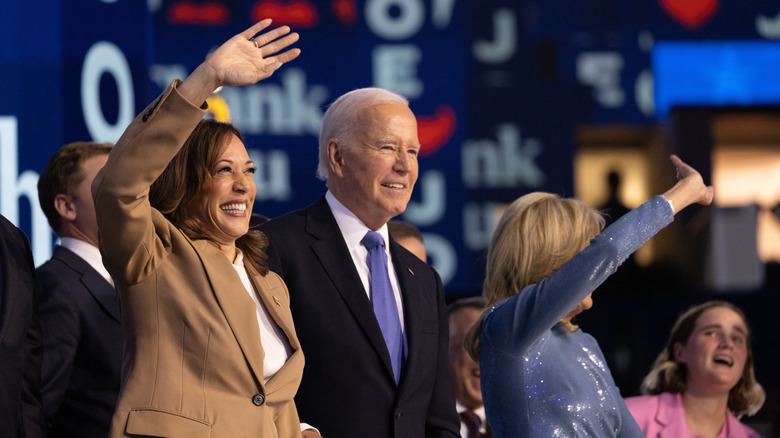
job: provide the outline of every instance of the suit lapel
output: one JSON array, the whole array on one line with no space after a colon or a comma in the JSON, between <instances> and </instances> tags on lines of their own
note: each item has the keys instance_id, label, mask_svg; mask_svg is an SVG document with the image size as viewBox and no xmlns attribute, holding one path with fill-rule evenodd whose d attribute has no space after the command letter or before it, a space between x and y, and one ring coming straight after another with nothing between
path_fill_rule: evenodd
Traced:
<instances>
[{"instance_id":1,"label":"suit lapel","mask_svg":"<svg viewBox=\"0 0 780 438\"><path fill-rule=\"evenodd\" d=\"M285 335L293 350L297 349L300 345L296 345L290 340L295 338L294 333L294 329L291 319L287 317L282 311L282 305L286 300L285 296L280 295L285 293L281 288L271 284L267 279L258 273L247 263L246 267L249 274L250 278L258 292L259 297L272 319Z\"/></svg>"},{"instance_id":2,"label":"suit lapel","mask_svg":"<svg viewBox=\"0 0 780 438\"><path fill-rule=\"evenodd\" d=\"M685 422L684 413L680 394L666 393L659 394L658 407L656 415L656 421L660 424L665 426L659 431L658 438L676 438L691 435Z\"/></svg>"},{"instance_id":3,"label":"suit lapel","mask_svg":"<svg viewBox=\"0 0 780 438\"><path fill-rule=\"evenodd\" d=\"M57 246L54 253L53 258L58 259L63 263L72 269L81 274L81 281L93 297L107 314L117 322L121 324L121 314L118 297L114 288L93 268L83 259L65 247Z\"/></svg>"},{"instance_id":4,"label":"suit lapel","mask_svg":"<svg viewBox=\"0 0 780 438\"><path fill-rule=\"evenodd\" d=\"M117 295L115 290L103 277L93 270L92 272L85 272L82 278L83 283L105 311L115 320L121 323L121 313Z\"/></svg>"},{"instance_id":5,"label":"suit lapel","mask_svg":"<svg viewBox=\"0 0 780 438\"><path fill-rule=\"evenodd\" d=\"M334 217L323 196L307 210L306 231L318 240L311 245L312 250L358 324L385 365L387 377L394 382L391 360L373 309L348 249Z\"/></svg>"},{"instance_id":6,"label":"suit lapel","mask_svg":"<svg viewBox=\"0 0 780 438\"><path fill-rule=\"evenodd\" d=\"M229 325L251 369L260 385L264 383L263 363L264 353L260 337L255 307L248 302L250 298L246 295L245 288L231 263L220 251L205 240L194 240L192 245L199 257L208 277L212 290Z\"/></svg>"},{"instance_id":7,"label":"suit lapel","mask_svg":"<svg viewBox=\"0 0 780 438\"><path fill-rule=\"evenodd\" d=\"M0 263L2 263L0 278L2 290L0 306L0 343L5 343L4 336L10 336L15 331L9 329L10 324L17 322L16 318L28 314L24 310L24 300L31 300L33 297L26 297L14 289L32 293L33 287L33 274L28 275L28 270L32 268L32 261L29 247L23 245L23 233L0 215Z\"/></svg>"},{"instance_id":8,"label":"suit lapel","mask_svg":"<svg viewBox=\"0 0 780 438\"><path fill-rule=\"evenodd\" d=\"M408 347L406 360L401 380L402 384L407 383L407 379L402 378L406 374L411 373L416 374L414 369L424 366L423 361L425 353L417 341L421 339L421 321L425 320L422 310L426 307L420 302L423 298L421 294L411 292L422 290L418 279L403 254L398 251L397 244L390 238L390 247L393 263L397 276L404 306L405 332Z\"/></svg>"},{"instance_id":9,"label":"suit lapel","mask_svg":"<svg viewBox=\"0 0 780 438\"><path fill-rule=\"evenodd\" d=\"M302 371L304 358L289 309L289 295L283 288L283 282L271 282L267 277L263 277L247 264L247 268L250 278L254 285L262 302L275 324L280 328L292 350L292 354L285 364L266 384L266 394L271 394L280 390L288 390L292 389L292 393L288 396L292 398L297 388Z\"/></svg>"},{"instance_id":10,"label":"suit lapel","mask_svg":"<svg viewBox=\"0 0 780 438\"><path fill-rule=\"evenodd\" d=\"M0 286L1 290L0 301L0 342L2 342L5 334L11 332L7 328L10 319L16 312L15 307L16 301L14 298L19 294L11 291L16 287L16 281L17 263L15 257L10 257L13 252L10 248L6 248L6 237L3 233L0 240Z\"/></svg>"}]
</instances>

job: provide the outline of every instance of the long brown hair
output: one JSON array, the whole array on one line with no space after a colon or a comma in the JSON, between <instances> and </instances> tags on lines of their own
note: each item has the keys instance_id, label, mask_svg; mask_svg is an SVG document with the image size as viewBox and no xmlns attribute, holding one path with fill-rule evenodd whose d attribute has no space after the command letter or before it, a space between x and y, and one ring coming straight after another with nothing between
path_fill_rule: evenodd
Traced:
<instances>
[{"instance_id":1,"label":"long brown hair","mask_svg":"<svg viewBox=\"0 0 780 438\"><path fill-rule=\"evenodd\" d=\"M552 193L534 192L518 198L506 210L499 221L488 249L486 275L483 285L483 295L487 308L522 291L526 286L537 283L553 274L587 246L590 240L596 236L603 227L604 219L597 211L577 199L560 197ZM481 317L467 335L466 346L472 356L477 360L479 353L479 339L482 323ZM574 331L577 327L569 321L562 321L568 330Z\"/></svg>"},{"instance_id":2,"label":"long brown hair","mask_svg":"<svg viewBox=\"0 0 780 438\"><path fill-rule=\"evenodd\" d=\"M736 306L730 303L716 300L706 302L688 309L677 320L671 330L670 335L664 348L656 359L652 368L642 383L641 388L642 393L654 395L665 392L682 393L686 390L687 369L686 365L675 360L674 349L675 344L679 343L683 345L687 344L701 315L707 310L718 307L724 307L732 310L739 315L747 328L747 321L743 312ZM763 405L765 398L765 392L755 378L749 326L746 341L747 355L741 379L729 392L728 407L738 418L744 415L754 415Z\"/></svg>"},{"instance_id":3,"label":"long brown hair","mask_svg":"<svg viewBox=\"0 0 780 438\"><path fill-rule=\"evenodd\" d=\"M239 132L233 125L208 119L204 119L198 124L179 151L150 188L150 203L187 236L191 239L205 239L213 242L213 238L205 232L200 218L191 214L190 204L205 188L210 186L217 163L232 135L244 141ZM265 250L268 244L267 238L260 230L252 230L235 241L237 246L244 254L244 260L262 275L266 275L268 271L267 257Z\"/></svg>"}]
</instances>

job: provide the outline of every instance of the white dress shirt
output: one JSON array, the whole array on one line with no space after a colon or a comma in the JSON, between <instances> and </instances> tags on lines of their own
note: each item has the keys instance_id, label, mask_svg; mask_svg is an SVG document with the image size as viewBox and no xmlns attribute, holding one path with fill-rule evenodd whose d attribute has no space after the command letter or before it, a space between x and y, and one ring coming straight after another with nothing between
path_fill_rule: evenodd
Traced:
<instances>
[{"instance_id":1,"label":"white dress shirt","mask_svg":"<svg viewBox=\"0 0 780 438\"><path fill-rule=\"evenodd\" d=\"M265 352L265 356L263 360L263 365L264 381L267 382L278 372L291 355L292 351L289 343L279 327L271 318L248 275L243 262L243 253L237 248L237 255L235 260L232 265L238 274L248 294L255 304L257 318L262 346Z\"/></svg>"},{"instance_id":2,"label":"white dress shirt","mask_svg":"<svg viewBox=\"0 0 780 438\"><path fill-rule=\"evenodd\" d=\"M484 405L471 412L474 412L480 419L480 432L485 434L486 430L486 415ZM467 408L456 399L456 409L458 414L470 410ZM466 425L461 421L461 427L460 432L462 437L467 437L468 433L468 429Z\"/></svg>"},{"instance_id":3,"label":"white dress shirt","mask_svg":"<svg viewBox=\"0 0 780 438\"><path fill-rule=\"evenodd\" d=\"M268 382L279 370L289 358L292 352L291 348L287 339L278 326L273 320L262 302L253 284L250 280L243 262L243 253L237 248L237 255L235 260L233 266L240 278L248 294L255 304L261 342L265 353L263 364L264 382ZM301 431L311 429L319 432L316 428L306 423L300 423L300 427Z\"/></svg>"},{"instance_id":4,"label":"white dress shirt","mask_svg":"<svg viewBox=\"0 0 780 438\"><path fill-rule=\"evenodd\" d=\"M354 264L360 277L370 302L370 272L367 262L368 250L362 245L361 241L370 229L353 213L337 200L331 192L327 191L325 198L334 216L351 255ZM404 343L406 343L404 317L402 299L397 276L389 249L389 242L387 225L376 231L381 234L385 242L385 251L387 255L389 279L393 290L398 311Z\"/></svg>"}]
</instances>

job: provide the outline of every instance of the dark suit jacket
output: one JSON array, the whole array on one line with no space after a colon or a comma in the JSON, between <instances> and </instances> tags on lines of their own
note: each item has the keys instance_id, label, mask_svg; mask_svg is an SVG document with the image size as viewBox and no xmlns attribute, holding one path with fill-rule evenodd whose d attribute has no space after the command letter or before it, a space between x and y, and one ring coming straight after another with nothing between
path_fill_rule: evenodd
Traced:
<instances>
[{"instance_id":1,"label":"dark suit jacket","mask_svg":"<svg viewBox=\"0 0 780 438\"><path fill-rule=\"evenodd\" d=\"M408 352L399 387L395 384L388 352L370 302L337 224L324 197L311 206L265 223L260 227L271 239L269 254L271 268L283 278L290 291L293 318L307 361L296 402L301 420L318 428L324 437L355 438L390 438L459 437L459 418L456 412L448 361L448 322L441 281L436 271L391 240L390 249L402 292Z\"/></svg>"},{"instance_id":2,"label":"dark suit jacket","mask_svg":"<svg viewBox=\"0 0 780 438\"><path fill-rule=\"evenodd\" d=\"M113 287L83 259L65 247L57 246L51 259L36 270L36 301L43 339L44 351L42 370L42 392L45 416L49 427L49 438L64 437L107 437L120 388L123 339L120 318L119 300Z\"/></svg>"},{"instance_id":3,"label":"dark suit jacket","mask_svg":"<svg viewBox=\"0 0 780 438\"><path fill-rule=\"evenodd\" d=\"M40 330L36 319L33 301L34 267L29 244L24 234L4 217L0 215L0 417L0 437L44 437L42 408L40 392L40 367L42 350L40 340Z\"/></svg>"}]
</instances>

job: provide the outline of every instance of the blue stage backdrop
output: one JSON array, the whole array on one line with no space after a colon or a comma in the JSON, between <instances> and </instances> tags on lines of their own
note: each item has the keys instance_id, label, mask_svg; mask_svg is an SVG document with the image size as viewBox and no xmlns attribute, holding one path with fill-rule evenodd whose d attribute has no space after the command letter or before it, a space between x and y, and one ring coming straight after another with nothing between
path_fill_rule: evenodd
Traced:
<instances>
[{"instance_id":1,"label":"blue stage backdrop","mask_svg":"<svg viewBox=\"0 0 780 438\"><path fill-rule=\"evenodd\" d=\"M3 3L0 19L0 176L0 213L21 227L30 238L36 264L41 264L49 258L55 238L38 204L36 187L38 176L53 153L64 143L79 140L115 141L148 97L150 85L147 72L153 56L151 17L142 2L118 1L71 0L65 3L53 0L27 1L11 0Z\"/></svg>"},{"instance_id":2,"label":"blue stage backdrop","mask_svg":"<svg viewBox=\"0 0 780 438\"><path fill-rule=\"evenodd\" d=\"M655 124L651 56L655 42L723 40L772 42L780 38L780 6L775 2L747 0L741 2L668 0L642 2L554 0L495 0L475 2L448 0L277 0L189 1L73 0L66 5L50 0L35 2L6 1L0 19L0 66L0 212L22 227L32 239L37 264L48 259L54 239L37 205L35 183L49 156L64 143L79 140L115 141L130 120L176 77L185 77L207 54L209 49L263 17L274 17L276 24L288 24L301 34L302 56L259 85L222 91L209 101L216 118L229 119L245 134L250 153L258 165L256 212L272 217L308 205L326 190L315 177L318 128L326 105L342 93L359 87L378 86L407 95L418 118L422 146L419 178L409 209L399 218L416 224L424 233L431 261L441 274L450 297L478 293L484 273L484 256L500 206L527 192L541 190L572 195L572 157L576 128L582 124L606 123Z\"/></svg>"}]
</instances>

